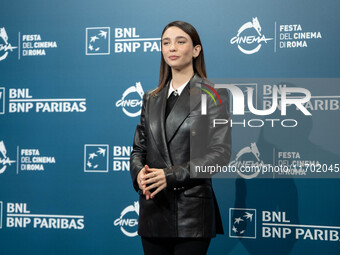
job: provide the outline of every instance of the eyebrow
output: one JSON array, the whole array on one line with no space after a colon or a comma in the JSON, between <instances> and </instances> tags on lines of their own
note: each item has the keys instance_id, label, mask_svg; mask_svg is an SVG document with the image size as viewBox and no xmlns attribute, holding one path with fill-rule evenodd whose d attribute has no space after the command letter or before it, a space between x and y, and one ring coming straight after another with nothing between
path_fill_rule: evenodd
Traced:
<instances>
[{"instance_id":1,"label":"eyebrow","mask_svg":"<svg viewBox=\"0 0 340 255\"><path fill-rule=\"evenodd\" d=\"M182 36L178 36L174 39L188 39L186 37ZM162 42L164 40L170 40L170 38L168 37L164 38L162 38Z\"/></svg>"}]
</instances>

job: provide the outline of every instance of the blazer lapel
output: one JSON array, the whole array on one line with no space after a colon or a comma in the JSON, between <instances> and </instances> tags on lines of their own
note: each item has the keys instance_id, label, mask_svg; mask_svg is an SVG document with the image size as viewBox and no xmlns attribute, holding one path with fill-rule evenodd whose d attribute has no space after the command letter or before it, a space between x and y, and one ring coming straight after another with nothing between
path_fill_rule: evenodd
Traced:
<instances>
[{"instance_id":1,"label":"blazer lapel","mask_svg":"<svg viewBox=\"0 0 340 255\"><path fill-rule=\"evenodd\" d=\"M189 83L182 92L175 105L169 115L165 123L166 139L167 143L171 141L177 130L186 118L190 113L196 106L200 101L200 94L201 94L199 89L195 88L195 84L201 81L201 79L196 73L189 82ZM164 119L164 113L163 116Z\"/></svg>"},{"instance_id":2,"label":"blazer lapel","mask_svg":"<svg viewBox=\"0 0 340 255\"><path fill-rule=\"evenodd\" d=\"M167 167L171 167L171 161L169 155L165 134L164 125L165 107L166 107L168 88L168 84L158 93L150 98L149 109L149 120L151 132L159 151L163 158L165 163L166 163Z\"/></svg>"}]
</instances>

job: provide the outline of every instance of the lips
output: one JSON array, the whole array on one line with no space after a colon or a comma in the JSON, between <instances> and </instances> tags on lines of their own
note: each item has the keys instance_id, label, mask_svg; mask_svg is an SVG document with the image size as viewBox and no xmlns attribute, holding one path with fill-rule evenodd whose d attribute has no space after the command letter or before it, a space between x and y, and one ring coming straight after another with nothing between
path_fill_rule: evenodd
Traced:
<instances>
[{"instance_id":1,"label":"lips","mask_svg":"<svg viewBox=\"0 0 340 255\"><path fill-rule=\"evenodd\" d=\"M171 60L175 60L179 58L179 56L171 56L169 57Z\"/></svg>"}]
</instances>

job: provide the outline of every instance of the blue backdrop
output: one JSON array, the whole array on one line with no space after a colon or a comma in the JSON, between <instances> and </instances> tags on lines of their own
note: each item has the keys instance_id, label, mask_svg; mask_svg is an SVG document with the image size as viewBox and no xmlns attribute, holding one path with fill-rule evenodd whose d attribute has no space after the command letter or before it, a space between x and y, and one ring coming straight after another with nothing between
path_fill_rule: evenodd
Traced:
<instances>
[{"instance_id":1,"label":"blue backdrop","mask_svg":"<svg viewBox=\"0 0 340 255\"><path fill-rule=\"evenodd\" d=\"M8 1L4 0L0 10L0 254L143 254L140 239L136 234L138 223L138 196L132 187L129 170L129 160L134 132L140 116L141 98L144 92L157 86L160 60L160 36L164 26L174 20L184 20L194 25L200 34L204 50L209 79L217 84L233 84L242 90L245 101L245 114L233 115L234 122L232 135L233 145L232 164L238 166L265 164L293 166L303 166L302 174L260 176L227 174L214 179L214 187L221 211L225 233L212 240L208 254L339 254L340 232L339 148L340 140L339 103L340 99L339 66L340 62L339 3L331 0L306 2L301 0L273 1L177 1L128 0L104 1ZM252 98L257 109L271 105L274 88L279 88L278 101L281 102L283 87L304 88L312 96L303 106L311 115L304 114L294 106L288 106L287 115L282 115L280 109L269 115L258 115L250 111L247 96L251 87L254 91ZM306 169L305 163L314 164L315 169ZM301 93L291 97L302 98Z\"/></svg>"}]
</instances>

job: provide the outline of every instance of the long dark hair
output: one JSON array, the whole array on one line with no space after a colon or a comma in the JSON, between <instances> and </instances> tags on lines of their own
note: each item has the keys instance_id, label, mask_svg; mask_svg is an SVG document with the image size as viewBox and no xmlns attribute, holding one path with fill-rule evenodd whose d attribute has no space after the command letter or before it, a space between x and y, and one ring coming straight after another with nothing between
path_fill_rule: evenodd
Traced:
<instances>
[{"instance_id":1,"label":"long dark hair","mask_svg":"<svg viewBox=\"0 0 340 255\"><path fill-rule=\"evenodd\" d=\"M201 45L201 50L199 54L196 58L193 59L193 66L194 72L198 74L199 76L203 78L207 78L204 57L203 46L202 46L200 38L195 28L190 24L186 22L180 21L174 21L165 26L165 27L162 32L162 38L164 33L168 28L169 28L174 26L179 28L189 35L193 43L194 48L197 45ZM158 93L172 77L171 69L169 65L166 63L164 59L163 54L161 54L160 74L159 79L159 83L158 88L151 94L153 95Z\"/></svg>"}]
</instances>

